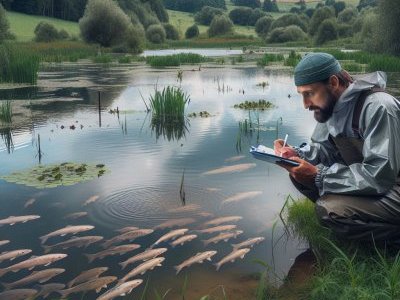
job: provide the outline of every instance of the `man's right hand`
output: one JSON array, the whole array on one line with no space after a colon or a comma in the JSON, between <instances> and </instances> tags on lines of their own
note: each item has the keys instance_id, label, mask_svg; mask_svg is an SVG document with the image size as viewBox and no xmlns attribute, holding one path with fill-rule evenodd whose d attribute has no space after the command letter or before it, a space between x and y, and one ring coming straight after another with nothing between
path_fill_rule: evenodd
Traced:
<instances>
[{"instance_id":1,"label":"man's right hand","mask_svg":"<svg viewBox=\"0 0 400 300\"><path fill-rule=\"evenodd\" d=\"M281 153L283 158L288 158L297 156L298 158L298 155L294 148L288 145L287 145L284 147L283 148L284 140L280 139L274 141L274 147L275 153L277 156L281 156Z\"/></svg>"}]
</instances>

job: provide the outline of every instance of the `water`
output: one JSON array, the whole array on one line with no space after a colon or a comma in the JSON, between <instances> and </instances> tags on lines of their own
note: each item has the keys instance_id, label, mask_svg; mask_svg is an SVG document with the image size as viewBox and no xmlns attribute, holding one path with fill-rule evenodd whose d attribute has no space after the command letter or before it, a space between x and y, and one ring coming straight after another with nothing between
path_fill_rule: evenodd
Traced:
<instances>
[{"instance_id":1,"label":"water","mask_svg":"<svg viewBox=\"0 0 400 300\"><path fill-rule=\"evenodd\" d=\"M145 50L141 55L145 57L150 56L163 56L176 54L183 53L193 53L208 57L226 56L233 55L238 55L243 54L243 50L231 49L166 49L162 50Z\"/></svg>"},{"instance_id":2,"label":"water","mask_svg":"<svg viewBox=\"0 0 400 300\"><path fill-rule=\"evenodd\" d=\"M242 138L242 153L237 153L238 122L250 117L248 112L233 108L234 104L249 100L265 99L274 103L277 108L259 113L260 124L268 130L260 132L258 142L270 146L277 137L282 138L288 133L288 144L295 145L307 141L315 125L312 114L303 109L301 98L296 92L291 72L278 70L270 71L251 66L239 67L202 66L201 72L189 65L183 68L183 82L176 82L177 69L154 70L141 65L119 66L106 68L89 64L66 64L46 68L40 75L38 87L33 90L20 91L19 100L14 102L19 126L10 132L3 129L0 144L0 176L38 165L37 148L37 135L41 136L42 165L66 162L105 164L111 172L95 180L74 185L42 190L0 181L1 201L2 207L0 219L13 215L38 214L42 218L28 223L0 227L0 240L8 239L12 242L1 250L30 248L36 256L43 254L38 237L68 225L94 225L96 229L80 235L102 235L106 240L116 235L115 229L127 226L151 228L169 219L193 217L197 221L186 228L194 229L210 218L199 215L199 211L173 212L182 205L179 193L183 171L186 204L197 204L201 206L200 212L212 213L215 217L238 214L244 218L236 224L244 233L234 240L204 247L201 241L212 236L203 234L193 241L173 249L166 243L159 245L168 248L163 265L139 277L149 281L149 295L172 288L169 299L177 299L187 273L189 285L186 296L190 299L197 299L206 294L221 295L223 285L229 299L252 299L258 282L253 275L264 269L251 261L259 258L273 266L277 275L283 277L304 245L285 237L277 241L284 231L279 221L274 233L272 228L287 196L300 197L291 184L285 170L252 158L248 151L249 146L256 143L257 135ZM167 85L180 86L192 98L186 113L208 111L212 116L208 118L189 118L184 137L175 140L158 135L151 129L151 116L146 113L141 95L147 100L157 85L159 89ZM108 257L90 264L82 253L93 253L103 250L97 243L84 249L55 249L55 253L68 253L68 258L56 263L54 267L64 267L67 271L50 281L66 283L84 270L104 265L110 268L106 275L124 276L133 266L121 272L118 263L145 249L169 230L157 230L153 234L135 240L142 248L124 256ZM175 276L174 266L198 252L212 249L219 252L213 259L214 263L230 252L230 245L255 236L265 236L265 241L252 249L243 260L225 264L218 273L210 262L192 266ZM205 171L241 163L256 163L256 167L241 172L216 175L203 175ZM221 206L223 200L238 192L263 191L261 196ZM26 270L6 276L1 281L11 282L29 274ZM84 210L89 215L76 220L64 220L65 215ZM144 288L143 284L125 299L138 299ZM100 196L96 202L83 206L84 201L95 195ZM25 202L32 198L37 199L31 206L24 208ZM101 91L101 115L98 111L98 91ZM86 293L85 299L96 299L95 292ZM60 237L49 240L49 245L66 239ZM245 156L234 162L225 161L239 155ZM270 83L264 89L256 85L264 81ZM119 117L108 110L119 107ZM6 136L11 137L13 146L6 142ZM3 262L0 266L4 268L11 263ZM28 94L34 100L25 100ZM69 129L75 124L76 130Z\"/></svg>"}]
</instances>

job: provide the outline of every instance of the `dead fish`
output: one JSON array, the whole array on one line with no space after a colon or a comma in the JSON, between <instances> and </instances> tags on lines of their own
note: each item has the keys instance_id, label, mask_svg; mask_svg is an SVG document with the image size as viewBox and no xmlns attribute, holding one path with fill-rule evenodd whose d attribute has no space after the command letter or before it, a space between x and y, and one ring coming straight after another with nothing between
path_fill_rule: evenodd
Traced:
<instances>
[{"instance_id":1,"label":"dead fish","mask_svg":"<svg viewBox=\"0 0 400 300\"><path fill-rule=\"evenodd\" d=\"M100 198L99 195L95 195L90 197L83 203L83 206L86 206L96 201Z\"/></svg>"},{"instance_id":2,"label":"dead fish","mask_svg":"<svg viewBox=\"0 0 400 300\"><path fill-rule=\"evenodd\" d=\"M13 225L17 223L25 223L28 221L34 220L40 218L40 216L38 215L26 215L24 216L11 216L5 219L1 219L0 222L0 226L5 225Z\"/></svg>"},{"instance_id":3,"label":"dead fish","mask_svg":"<svg viewBox=\"0 0 400 300\"><path fill-rule=\"evenodd\" d=\"M174 247L178 245L182 245L187 242L191 241L196 238L197 238L197 235L193 234L191 235L189 235L183 236L170 243L171 246Z\"/></svg>"},{"instance_id":4,"label":"dead fish","mask_svg":"<svg viewBox=\"0 0 400 300\"><path fill-rule=\"evenodd\" d=\"M50 283L48 284L42 285L38 285L39 289L40 287L40 292L36 295L37 297L41 296L42 298L46 298L52 293L65 288L65 284L57 283Z\"/></svg>"},{"instance_id":5,"label":"dead fish","mask_svg":"<svg viewBox=\"0 0 400 300\"><path fill-rule=\"evenodd\" d=\"M201 209L201 206L198 204L188 204L186 205L170 209L166 210L170 213L177 213L192 212Z\"/></svg>"},{"instance_id":6,"label":"dead fish","mask_svg":"<svg viewBox=\"0 0 400 300\"><path fill-rule=\"evenodd\" d=\"M43 244L51 237L60 236L64 236L68 234L72 234L73 235L82 232L88 231L94 229L95 227L91 225L79 225L77 226L68 226L58 230L49 233L45 235L40 237L41 243Z\"/></svg>"},{"instance_id":7,"label":"dead fish","mask_svg":"<svg viewBox=\"0 0 400 300\"><path fill-rule=\"evenodd\" d=\"M235 156L225 159L225 162L235 162L240 160L246 157L243 155L238 155L240 156Z\"/></svg>"},{"instance_id":8,"label":"dead fish","mask_svg":"<svg viewBox=\"0 0 400 300\"><path fill-rule=\"evenodd\" d=\"M227 216L223 217L220 217L209 221L205 223L204 222L204 226L214 225L218 225L223 223L232 222L236 222L242 219L242 217L240 216Z\"/></svg>"},{"instance_id":9,"label":"dead fish","mask_svg":"<svg viewBox=\"0 0 400 300\"><path fill-rule=\"evenodd\" d=\"M218 252L216 251L204 251L206 252L202 252L198 253L194 256L186 260L180 264L174 267L177 270L176 275L180 272L183 268L188 267L195 263L203 263L204 260L208 260L211 261L211 257L215 255Z\"/></svg>"},{"instance_id":10,"label":"dead fish","mask_svg":"<svg viewBox=\"0 0 400 300\"><path fill-rule=\"evenodd\" d=\"M107 288L107 285L117 280L117 277L113 276L107 276L105 277L101 277L94 279L91 280L75 286L71 288L57 291L62 297L62 298L66 298L69 294L83 292L91 291L92 290L96 290L97 293L101 291L102 288Z\"/></svg>"},{"instance_id":11,"label":"dead fish","mask_svg":"<svg viewBox=\"0 0 400 300\"><path fill-rule=\"evenodd\" d=\"M33 205L36 200L35 198L31 198L29 199L28 199L24 205L24 207L25 209L30 206Z\"/></svg>"},{"instance_id":12,"label":"dead fish","mask_svg":"<svg viewBox=\"0 0 400 300\"><path fill-rule=\"evenodd\" d=\"M196 221L194 218L183 218L179 219L171 219L164 222L154 227L154 229L161 229L183 226L193 223Z\"/></svg>"},{"instance_id":13,"label":"dead fish","mask_svg":"<svg viewBox=\"0 0 400 300\"><path fill-rule=\"evenodd\" d=\"M66 249L74 247L81 248L79 247L83 247L85 248L92 244L97 242L103 240L103 236L86 236L82 237L72 237L71 239L52 245L43 245L44 251L45 253L49 253L54 248L59 248Z\"/></svg>"},{"instance_id":14,"label":"dead fish","mask_svg":"<svg viewBox=\"0 0 400 300\"><path fill-rule=\"evenodd\" d=\"M262 191L252 191L248 192L242 192L235 194L232 196L227 198L222 201L222 204L224 204L241 201L242 200L252 198L258 196L262 194Z\"/></svg>"},{"instance_id":15,"label":"dead fish","mask_svg":"<svg viewBox=\"0 0 400 300\"><path fill-rule=\"evenodd\" d=\"M127 280L140 274L143 275L146 271L151 270L158 266L162 266L162 264L161 263L166 259L163 257L158 257L147 261L141 264L135 268L119 280L118 284L120 284L126 282Z\"/></svg>"},{"instance_id":16,"label":"dead fish","mask_svg":"<svg viewBox=\"0 0 400 300\"><path fill-rule=\"evenodd\" d=\"M25 277L17 281L10 283L2 283L2 284L6 290L9 290L18 287L24 286L28 284L37 282L42 283L43 283L60 274L66 271L64 270L66 269L58 268L52 268L34 272L32 274Z\"/></svg>"},{"instance_id":17,"label":"dead fish","mask_svg":"<svg viewBox=\"0 0 400 300\"><path fill-rule=\"evenodd\" d=\"M215 264L217 272L219 270L222 265L228 262L233 262L238 258L239 258L243 259L244 257L250 250L249 248L244 248L242 249L234 250L229 254L225 257L221 259L218 263Z\"/></svg>"},{"instance_id":18,"label":"dead fish","mask_svg":"<svg viewBox=\"0 0 400 300\"><path fill-rule=\"evenodd\" d=\"M90 263L97 259L101 259L105 257L115 255L117 254L122 255L128 252L133 251L141 247L140 245L136 244L131 244L127 245L115 246L111 248L97 253L91 254L86 254L84 255L88 258L88 262Z\"/></svg>"},{"instance_id":19,"label":"dead fish","mask_svg":"<svg viewBox=\"0 0 400 300\"><path fill-rule=\"evenodd\" d=\"M126 233L126 232L135 230L139 229L138 227L128 226L130 227L125 227L120 229L116 229L115 231L121 233Z\"/></svg>"},{"instance_id":20,"label":"dead fish","mask_svg":"<svg viewBox=\"0 0 400 300\"><path fill-rule=\"evenodd\" d=\"M11 261L18 257L26 255L32 252L32 250L30 249L18 249L20 250L15 250L7 252L4 252L0 254L0 262L1 262L5 260L9 260Z\"/></svg>"},{"instance_id":21,"label":"dead fish","mask_svg":"<svg viewBox=\"0 0 400 300\"><path fill-rule=\"evenodd\" d=\"M244 171L255 167L257 165L254 163L243 163L245 164L240 164L222 167L217 169L215 169L202 173L202 175L212 175L229 173L238 172Z\"/></svg>"},{"instance_id":22,"label":"dead fish","mask_svg":"<svg viewBox=\"0 0 400 300\"><path fill-rule=\"evenodd\" d=\"M81 211L83 212L79 212L68 214L68 215L63 218L65 219L74 220L82 217L87 216L87 214L89 213Z\"/></svg>"},{"instance_id":23,"label":"dead fish","mask_svg":"<svg viewBox=\"0 0 400 300\"><path fill-rule=\"evenodd\" d=\"M197 230L197 232L209 234L212 233L226 231L234 229L236 229L237 225L220 225L222 226L218 226L204 229L200 230Z\"/></svg>"},{"instance_id":24,"label":"dead fish","mask_svg":"<svg viewBox=\"0 0 400 300\"><path fill-rule=\"evenodd\" d=\"M157 245L162 242L166 241L170 239L172 239L185 234L188 230L187 228L182 228L184 229L179 229L173 230L166 234L160 237L151 247L151 248Z\"/></svg>"},{"instance_id":25,"label":"dead fish","mask_svg":"<svg viewBox=\"0 0 400 300\"><path fill-rule=\"evenodd\" d=\"M62 254L56 253L58 254L51 254L34 257L32 257L26 260L8 267L3 269L0 269L0 277L11 271L14 272L18 272L18 271L23 269L27 269L31 270L38 266L42 265L47 266L54 262L62 259L68 256L66 255L68 254Z\"/></svg>"},{"instance_id":26,"label":"dead fish","mask_svg":"<svg viewBox=\"0 0 400 300\"><path fill-rule=\"evenodd\" d=\"M221 241L225 241L226 242L231 238L235 238L239 235L243 233L243 231L239 230L232 232L221 233L218 235L214 237L207 240L203 240L204 245L206 246L211 243L217 243Z\"/></svg>"},{"instance_id":27,"label":"dead fish","mask_svg":"<svg viewBox=\"0 0 400 300\"><path fill-rule=\"evenodd\" d=\"M7 244L11 242L8 240L1 240L0 242L0 246L6 245Z\"/></svg>"},{"instance_id":28,"label":"dead fish","mask_svg":"<svg viewBox=\"0 0 400 300\"><path fill-rule=\"evenodd\" d=\"M122 242L123 241L131 241L135 240L135 239L143 236L148 235L154 232L154 230L150 229L136 229L138 230L129 231L125 233L118 235L115 237L111 239L104 242L102 246L104 248L108 248L110 245Z\"/></svg>"},{"instance_id":29,"label":"dead fish","mask_svg":"<svg viewBox=\"0 0 400 300\"><path fill-rule=\"evenodd\" d=\"M156 257L166 252L167 250L167 248L157 248L153 249L148 249L145 251L134 256L123 262L119 263L120 264L123 270L128 264L131 264L138 261L144 261L155 258Z\"/></svg>"},{"instance_id":30,"label":"dead fish","mask_svg":"<svg viewBox=\"0 0 400 300\"><path fill-rule=\"evenodd\" d=\"M110 300L120 296L124 296L131 293L133 289L139 286L144 281L141 279L138 279L130 281L124 283L120 285L118 285L106 292L96 299L97 300Z\"/></svg>"},{"instance_id":31,"label":"dead fish","mask_svg":"<svg viewBox=\"0 0 400 300\"><path fill-rule=\"evenodd\" d=\"M237 244L232 244L233 249L236 250L245 247L253 247L255 245L260 243L266 239L263 237L256 237L254 238L247 239L247 240Z\"/></svg>"},{"instance_id":32,"label":"dead fish","mask_svg":"<svg viewBox=\"0 0 400 300\"><path fill-rule=\"evenodd\" d=\"M79 275L73 279L67 284L68 288L72 287L73 286L90 280L98 278L100 275L108 270L108 267L99 267L91 269L90 269L83 272Z\"/></svg>"},{"instance_id":33,"label":"dead fish","mask_svg":"<svg viewBox=\"0 0 400 300\"><path fill-rule=\"evenodd\" d=\"M37 290L31 289L14 289L16 290L5 291L1 293L0 294L0 299L3 300L24 300L33 298L37 293Z\"/></svg>"}]
</instances>

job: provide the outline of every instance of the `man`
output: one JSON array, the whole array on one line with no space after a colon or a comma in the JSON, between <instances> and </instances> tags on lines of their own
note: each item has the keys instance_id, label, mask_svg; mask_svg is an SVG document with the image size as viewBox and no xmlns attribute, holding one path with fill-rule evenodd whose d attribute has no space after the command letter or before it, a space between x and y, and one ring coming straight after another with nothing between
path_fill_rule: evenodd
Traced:
<instances>
[{"instance_id":1,"label":"man","mask_svg":"<svg viewBox=\"0 0 400 300\"><path fill-rule=\"evenodd\" d=\"M303 144L299 147L283 146L283 140L274 141L275 153L297 161L301 164L297 167L282 166L288 170L292 181L299 191L316 203L316 213L322 224L330 228L340 236L351 239L400 242L400 103L393 97L383 91L386 85L386 74L382 72L368 73L353 80L348 73L341 68L340 64L333 56L326 53L310 53L303 58L295 68L294 77L298 92L302 95L305 109L312 111L318 123L311 138L311 144Z\"/></svg>"}]
</instances>

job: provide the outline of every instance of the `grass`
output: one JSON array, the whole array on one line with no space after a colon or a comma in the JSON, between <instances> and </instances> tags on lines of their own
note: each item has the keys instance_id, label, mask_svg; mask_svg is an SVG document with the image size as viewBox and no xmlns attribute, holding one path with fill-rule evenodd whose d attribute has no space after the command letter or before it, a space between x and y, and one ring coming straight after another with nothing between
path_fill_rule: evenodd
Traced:
<instances>
[{"instance_id":1,"label":"grass","mask_svg":"<svg viewBox=\"0 0 400 300\"><path fill-rule=\"evenodd\" d=\"M265 66L272 62L277 62L284 61L284 57L283 54L273 54L267 53L263 55L261 59L257 61L257 64L260 66Z\"/></svg>"},{"instance_id":2,"label":"grass","mask_svg":"<svg viewBox=\"0 0 400 300\"><path fill-rule=\"evenodd\" d=\"M146 58L146 63L153 67L179 66L182 64L193 64L200 63L205 61L205 57L198 54L188 53L181 53L179 54L170 55L164 56L150 56Z\"/></svg>"},{"instance_id":3,"label":"grass","mask_svg":"<svg viewBox=\"0 0 400 300\"><path fill-rule=\"evenodd\" d=\"M99 54L101 55L94 56L92 59L93 62L96 63L109 64L113 62L113 57L109 54Z\"/></svg>"},{"instance_id":4,"label":"grass","mask_svg":"<svg viewBox=\"0 0 400 300\"><path fill-rule=\"evenodd\" d=\"M12 117L13 113L12 110L11 101L7 100L1 103L0 110L0 120L2 123L11 124L12 122Z\"/></svg>"}]
</instances>

